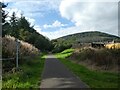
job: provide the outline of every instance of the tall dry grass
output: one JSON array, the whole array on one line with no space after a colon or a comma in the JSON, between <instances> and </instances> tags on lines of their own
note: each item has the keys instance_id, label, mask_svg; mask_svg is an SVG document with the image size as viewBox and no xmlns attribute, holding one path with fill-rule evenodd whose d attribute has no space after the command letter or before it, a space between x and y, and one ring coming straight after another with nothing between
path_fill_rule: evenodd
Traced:
<instances>
[{"instance_id":1,"label":"tall dry grass","mask_svg":"<svg viewBox=\"0 0 120 90\"><path fill-rule=\"evenodd\" d=\"M103 67L101 68L105 70L110 70L116 68L116 70L119 65L120 67L120 54L119 56L120 52L120 49L107 49L103 48L101 49L87 48L81 48L79 51L78 53L78 51L73 53L71 57L72 59L77 61L78 63L81 62L89 63L89 65L94 65L99 67Z\"/></svg>"},{"instance_id":2,"label":"tall dry grass","mask_svg":"<svg viewBox=\"0 0 120 90\"><path fill-rule=\"evenodd\" d=\"M2 49L3 53L3 57L5 58L10 57L15 57L16 55L16 43L15 38L8 35L2 38L2 47L3 51ZM19 52L19 56L21 57L30 56L34 56L38 54L39 52L39 50L37 48L30 44L26 42L22 41L20 41Z\"/></svg>"},{"instance_id":3,"label":"tall dry grass","mask_svg":"<svg viewBox=\"0 0 120 90\"><path fill-rule=\"evenodd\" d=\"M2 58L15 58L11 60L7 59L9 60L3 60L2 65L3 69L3 73L7 71L9 71L14 67L16 66L16 58L15 60L16 56L16 43L15 38L7 35L8 36L3 37L2 40ZM28 61L32 58L33 58L39 54L39 50L37 48L30 44L26 42L22 41L20 41L19 52L19 64L21 64L25 63L25 59L27 61L28 59Z\"/></svg>"}]
</instances>

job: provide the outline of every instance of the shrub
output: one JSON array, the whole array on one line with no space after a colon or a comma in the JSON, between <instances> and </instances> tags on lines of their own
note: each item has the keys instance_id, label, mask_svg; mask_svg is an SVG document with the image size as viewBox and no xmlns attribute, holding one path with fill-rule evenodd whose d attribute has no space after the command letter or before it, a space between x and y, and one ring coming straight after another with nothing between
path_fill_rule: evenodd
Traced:
<instances>
[{"instance_id":1,"label":"shrub","mask_svg":"<svg viewBox=\"0 0 120 90\"><path fill-rule=\"evenodd\" d=\"M3 56L4 58L9 57L15 57L16 51L16 42L14 37L9 36L5 36L4 38L3 36L2 42L3 40L2 47L3 51L2 49L3 52ZM20 41L19 52L19 53L21 57L33 55L33 56L38 54L39 52L39 50L32 45L26 42L22 41Z\"/></svg>"},{"instance_id":2,"label":"shrub","mask_svg":"<svg viewBox=\"0 0 120 90\"><path fill-rule=\"evenodd\" d=\"M16 60L15 62L16 52L16 43L15 38L7 35L8 36L3 37L2 40L2 57L5 58L14 58L14 60L7 60L3 61L3 69L6 68L8 68L8 70L12 68L13 67L15 67L15 64ZM30 44L26 42L22 41L20 41L19 54L19 63L22 63L23 62L23 58L27 56L32 57L33 57L39 54L39 50L37 48Z\"/></svg>"},{"instance_id":3,"label":"shrub","mask_svg":"<svg viewBox=\"0 0 120 90\"><path fill-rule=\"evenodd\" d=\"M52 52L54 53L58 53L64 51L66 49L68 49L72 47L72 45L70 44L58 44L57 46L56 44Z\"/></svg>"}]
</instances>

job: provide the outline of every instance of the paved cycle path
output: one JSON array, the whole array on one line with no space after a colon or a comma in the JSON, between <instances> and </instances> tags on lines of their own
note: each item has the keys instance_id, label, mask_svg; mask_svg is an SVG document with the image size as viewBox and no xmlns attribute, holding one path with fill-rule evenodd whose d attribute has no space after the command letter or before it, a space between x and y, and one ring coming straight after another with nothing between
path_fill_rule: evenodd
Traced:
<instances>
[{"instance_id":1,"label":"paved cycle path","mask_svg":"<svg viewBox=\"0 0 120 90\"><path fill-rule=\"evenodd\" d=\"M41 88L89 88L88 85L87 85L84 83L78 78L70 71L57 59L56 59L54 55L48 55L46 59L44 69L42 75L42 81L40 87Z\"/></svg>"}]
</instances>

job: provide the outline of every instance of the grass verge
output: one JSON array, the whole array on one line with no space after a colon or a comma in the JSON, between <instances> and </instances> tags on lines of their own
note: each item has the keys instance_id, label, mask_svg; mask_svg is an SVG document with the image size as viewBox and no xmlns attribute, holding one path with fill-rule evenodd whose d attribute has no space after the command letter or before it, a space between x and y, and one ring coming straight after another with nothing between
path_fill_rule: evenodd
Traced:
<instances>
[{"instance_id":1,"label":"grass verge","mask_svg":"<svg viewBox=\"0 0 120 90\"><path fill-rule=\"evenodd\" d=\"M41 76L44 65L44 59L45 61L44 56L44 55L40 56L39 56L34 59L28 60L27 59L23 65L20 65L20 69L22 69L13 73L9 72L11 73L6 73L3 75L2 86L3 90L5 88L39 88L41 79L40 75Z\"/></svg>"},{"instance_id":2,"label":"grass verge","mask_svg":"<svg viewBox=\"0 0 120 90\"><path fill-rule=\"evenodd\" d=\"M70 52L62 53L63 52L56 54L57 59L58 57L60 61L61 59L61 62L65 64L71 71L83 81L92 88L118 88L118 74L116 73L105 72L95 71L90 70L84 66L79 64L74 63L70 60L67 59L67 57L69 57L72 53L73 51ZM69 49L67 50L65 51L67 51L71 50Z\"/></svg>"}]
</instances>

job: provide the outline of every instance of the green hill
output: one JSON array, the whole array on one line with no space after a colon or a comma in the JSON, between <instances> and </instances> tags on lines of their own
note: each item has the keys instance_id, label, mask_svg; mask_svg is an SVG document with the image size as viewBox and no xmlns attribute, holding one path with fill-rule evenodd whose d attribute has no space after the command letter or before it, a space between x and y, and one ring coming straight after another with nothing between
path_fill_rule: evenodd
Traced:
<instances>
[{"instance_id":1,"label":"green hill","mask_svg":"<svg viewBox=\"0 0 120 90\"><path fill-rule=\"evenodd\" d=\"M53 52L59 52L66 49L70 48L72 45L82 43L87 43L98 42L104 42L102 43L111 42L114 40L116 42L120 42L120 37L113 35L108 34L106 33L95 31L91 31L89 32L85 32L73 34L65 36L52 40L53 45L54 47Z\"/></svg>"},{"instance_id":2,"label":"green hill","mask_svg":"<svg viewBox=\"0 0 120 90\"><path fill-rule=\"evenodd\" d=\"M116 36L101 32L96 31L92 31L90 32L85 32L81 33L73 34L66 36L56 39L58 42L62 42L60 41L64 42L62 41L68 42L72 44L73 43L84 43L99 42L110 42L114 40L115 41L119 42L120 41L120 37Z\"/></svg>"}]
</instances>

